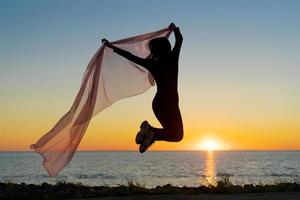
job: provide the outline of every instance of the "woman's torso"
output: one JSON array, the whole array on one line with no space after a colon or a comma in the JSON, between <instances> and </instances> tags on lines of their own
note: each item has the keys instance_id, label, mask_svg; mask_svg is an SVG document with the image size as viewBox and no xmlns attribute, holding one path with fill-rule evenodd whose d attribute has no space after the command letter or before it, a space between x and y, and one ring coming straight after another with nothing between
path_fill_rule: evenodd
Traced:
<instances>
[{"instance_id":1,"label":"woman's torso","mask_svg":"<svg viewBox=\"0 0 300 200\"><path fill-rule=\"evenodd\" d=\"M168 56L153 61L150 67L149 66L149 70L151 74L155 80L157 87L157 92L155 98L155 100L159 98L162 102L164 99L169 102L171 101L178 102L178 59L172 55L168 55Z\"/></svg>"}]
</instances>

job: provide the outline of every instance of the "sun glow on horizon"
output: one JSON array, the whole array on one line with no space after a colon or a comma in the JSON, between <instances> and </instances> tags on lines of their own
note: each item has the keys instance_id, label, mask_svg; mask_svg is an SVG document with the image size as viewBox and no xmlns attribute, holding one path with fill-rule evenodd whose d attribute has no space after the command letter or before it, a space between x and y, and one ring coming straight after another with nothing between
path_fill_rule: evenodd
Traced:
<instances>
[{"instance_id":1,"label":"sun glow on horizon","mask_svg":"<svg viewBox=\"0 0 300 200\"><path fill-rule=\"evenodd\" d=\"M214 139L210 138L204 140L200 143L199 148L200 150L209 151L221 150L220 147L221 149L220 143Z\"/></svg>"}]
</instances>

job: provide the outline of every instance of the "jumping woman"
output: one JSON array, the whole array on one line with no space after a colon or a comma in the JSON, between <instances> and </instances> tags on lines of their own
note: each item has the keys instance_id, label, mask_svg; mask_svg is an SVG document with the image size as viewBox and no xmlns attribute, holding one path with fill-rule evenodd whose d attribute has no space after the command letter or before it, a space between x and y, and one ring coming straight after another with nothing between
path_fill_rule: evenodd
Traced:
<instances>
[{"instance_id":1,"label":"jumping woman","mask_svg":"<svg viewBox=\"0 0 300 200\"><path fill-rule=\"evenodd\" d=\"M105 39L102 40L106 46L112 48L114 52L139 65L147 69L151 74L155 80L157 87L157 91L152 103L152 108L156 117L162 126L162 128L157 128L150 125L147 121L143 121L140 126L140 130L137 134L135 139L136 143L140 145L138 150L142 153L146 151L155 141L159 141L178 142L182 140L183 136L183 123L179 107L178 84L178 61L183 38L178 27L177 27L172 22L168 28L174 31L175 39L175 44L172 50L171 45L168 39L163 37L150 40L148 46L151 53L147 58L141 58L136 56L109 43L109 41Z\"/></svg>"}]
</instances>

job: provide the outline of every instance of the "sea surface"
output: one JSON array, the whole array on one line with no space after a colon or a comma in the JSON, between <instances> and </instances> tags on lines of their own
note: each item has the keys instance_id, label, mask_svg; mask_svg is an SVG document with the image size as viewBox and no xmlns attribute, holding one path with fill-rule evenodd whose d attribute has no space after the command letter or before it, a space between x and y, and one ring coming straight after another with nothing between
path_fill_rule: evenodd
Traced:
<instances>
[{"instance_id":1,"label":"sea surface","mask_svg":"<svg viewBox=\"0 0 300 200\"><path fill-rule=\"evenodd\" d=\"M63 169L58 177L53 178L49 178L47 173L42 166L42 158L39 154L31 152L0 152L0 182L20 182L39 184L44 182L55 183L58 181L79 182L89 185L103 185L116 186L122 184L126 184L130 181L152 188L161 185L170 184L178 186L193 186L197 187L201 184L213 183L221 173L229 174L232 182L238 184L243 184L252 182L259 183L275 183L279 181L300 181L300 151L242 151L214 152L194 151L192 152L146 152L144 155L137 152L77 152L73 159L67 167Z\"/></svg>"}]
</instances>

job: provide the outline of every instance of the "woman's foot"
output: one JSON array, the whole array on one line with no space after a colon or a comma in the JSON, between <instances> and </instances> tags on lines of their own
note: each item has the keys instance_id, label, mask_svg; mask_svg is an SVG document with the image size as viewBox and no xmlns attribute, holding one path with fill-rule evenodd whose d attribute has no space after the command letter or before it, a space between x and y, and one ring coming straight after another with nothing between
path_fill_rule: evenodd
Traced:
<instances>
[{"instance_id":1,"label":"woman's foot","mask_svg":"<svg viewBox=\"0 0 300 200\"><path fill-rule=\"evenodd\" d=\"M153 135L154 135L152 130L148 128L146 132L145 137L141 144L140 143L139 149L140 153L144 153L154 142L155 141Z\"/></svg>"},{"instance_id":2,"label":"woman's foot","mask_svg":"<svg viewBox=\"0 0 300 200\"><path fill-rule=\"evenodd\" d=\"M135 140L136 144L141 144L143 141L146 135L146 134L150 127L149 123L146 120L142 122L140 126L140 130L137 134Z\"/></svg>"}]
</instances>

